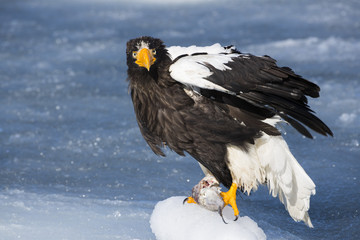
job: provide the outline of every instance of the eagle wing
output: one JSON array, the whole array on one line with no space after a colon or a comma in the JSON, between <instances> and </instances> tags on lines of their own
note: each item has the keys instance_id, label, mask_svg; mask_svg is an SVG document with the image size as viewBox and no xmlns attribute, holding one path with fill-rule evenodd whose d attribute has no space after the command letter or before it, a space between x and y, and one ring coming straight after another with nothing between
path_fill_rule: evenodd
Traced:
<instances>
[{"instance_id":1,"label":"eagle wing","mask_svg":"<svg viewBox=\"0 0 360 240\"><path fill-rule=\"evenodd\" d=\"M284 204L290 215L297 221L303 220L308 226L312 227L311 221L308 214L310 196L315 194L315 185L291 153L285 141L276 131L260 124L276 125L276 114L290 124L306 137L313 138L306 126L323 135L332 135L331 130L317 117L307 104L307 97L318 98L320 89L317 85L296 74L288 67L278 67L275 60L268 56L259 57L248 54L242 54L233 48L218 48L218 52L206 53L205 49L201 49L197 52L188 53L173 58L173 63L169 68L171 77L196 92L215 101L219 101L226 105L229 114L250 128L254 127L266 133L259 138L245 151L233 145L227 145L227 158L233 178L244 182L244 190L248 192L257 188L257 182L262 183L266 182L273 196L279 196L280 201Z\"/></svg>"},{"instance_id":2,"label":"eagle wing","mask_svg":"<svg viewBox=\"0 0 360 240\"><path fill-rule=\"evenodd\" d=\"M302 134L307 137L312 138L311 134L304 126L304 125L323 135L332 135L331 130L317 117L313 113L307 103L307 96L315 98L319 96L320 87L315 84L294 73L289 67L278 67L275 60L268 56L262 56L260 57L249 54L243 54L232 47L226 47L224 48L217 44L209 47L197 48L193 47L190 49L182 48L184 54L180 55L179 52L169 47L169 52L170 56L173 60L173 64L169 67L170 74L173 79L191 88L200 94L204 90L209 90L235 96L243 100L259 109L264 109L272 111L290 124ZM262 117L266 119L267 115Z\"/></svg>"}]
</instances>

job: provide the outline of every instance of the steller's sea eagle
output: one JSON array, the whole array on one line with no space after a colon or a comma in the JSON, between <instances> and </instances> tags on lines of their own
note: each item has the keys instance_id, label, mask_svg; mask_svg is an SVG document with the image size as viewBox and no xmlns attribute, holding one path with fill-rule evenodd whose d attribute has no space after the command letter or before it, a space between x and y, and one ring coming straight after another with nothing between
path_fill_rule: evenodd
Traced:
<instances>
[{"instance_id":1,"label":"steller's sea eagle","mask_svg":"<svg viewBox=\"0 0 360 240\"><path fill-rule=\"evenodd\" d=\"M307 96L314 98L319 97L320 87L296 74L289 67L278 67L275 60L268 56L257 56L242 53L232 46L223 47L218 44L205 47L166 47L160 39L145 36L127 41L127 58L129 87L138 124L144 138L155 154L165 156L160 147L167 146L178 154L183 155L185 151L198 161L206 176L212 176L230 190L221 194L225 204L231 204L236 218L239 213L236 203L236 193L238 189L249 194L252 190L256 190L259 184L267 184L270 192L275 198L277 195L295 221L304 221L308 226L313 227L308 212L310 205L310 196L315 194L315 184L295 159L275 125L280 122L287 122L306 137L313 138L307 127L323 135L333 135L330 129L317 117L307 104ZM193 202L190 196L188 202Z\"/></svg>"}]
</instances>

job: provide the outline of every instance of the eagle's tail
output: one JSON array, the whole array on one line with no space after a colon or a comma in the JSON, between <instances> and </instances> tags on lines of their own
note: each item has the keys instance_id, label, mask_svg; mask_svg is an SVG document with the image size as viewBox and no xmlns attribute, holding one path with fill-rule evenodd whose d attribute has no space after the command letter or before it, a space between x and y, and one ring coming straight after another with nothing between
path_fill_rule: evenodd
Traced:
<instances>
[{"instance_id":1,"label":"eagle's tail","mask_svg":"<svg viewBox=\"0 0 360 240\"><path fill-rule=\"evenodd\" d=\"M290 215L295 221L304 221L309 227L313 227L308 212L310 205L310 196L315 194L315 184L300 165L290 151L284 139L280 136L270 136L265 134L255 142L255 147L267 184L270 193L274 197L279 196L280 201L284 204Z\"/></svg>"},{"instance_id":2,"label":"eagle's tail","mask_svg":"<svg viewBox=\"0 0 360 240\"><path fill-rule=\"evenodd\" d=\"M255 145L250 145L246 151L233 145L227 145L227 154L228 166L231 172L233 180L242 191L249 193L253 190L257 189L259 183L267 183L270 193L274 197L279 196L280 201L284 204L290 215L296 221L304 221L309 227L313 227L308 212L310 205L310 196L315 194L315 184L300 165L291 153L284 139L280 136L271 136L263 133L263 136L255 140Z\"/></svg>"}]
</instances>

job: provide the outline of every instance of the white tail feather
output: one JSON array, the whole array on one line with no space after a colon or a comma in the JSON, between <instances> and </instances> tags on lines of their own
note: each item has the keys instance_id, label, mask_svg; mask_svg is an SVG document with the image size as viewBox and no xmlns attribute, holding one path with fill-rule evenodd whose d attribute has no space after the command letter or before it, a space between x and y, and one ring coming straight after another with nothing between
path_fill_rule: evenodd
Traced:
<instances>
[{"instance_id":1,"label":"white tail feather","mask_svg":"<svg viewBox=\"0 0 360 240\"><path fill-rule=\"evenodd\" d=\"M268 188L273 197L279 196L280 201L284 204L290 215L295 221L304 221L309 227L313 227L308 212L310 205L310 196L315 194L315 184L300 165L291 153L284 139L280 136L268 136L266 134L255 142L255 146L260 163L265 170Z\"/></svg>"},{"instance_id":2,"label":"white tail feather","mask_svg":"<svg viewBox=\"0 0 360 240\"><path fill-rule=\"evenodd\" d=\"M231 145L228 146L228 154L229 166L235 182L244 187L246 191L257 190L257 183L264 183L266 178L267 185L269 189L269 193L274 197L279 196L280 201L284 204L290 215L296 221L304 221L309 227L313 227L308 212L310 205L310 196L315 194L315 185L311 179L297 161L291 153L284 139L280 136L270 136L263 133L263 136L255 141L255 145L251 145L247 152Z\"/></svg>"}]
</instances>

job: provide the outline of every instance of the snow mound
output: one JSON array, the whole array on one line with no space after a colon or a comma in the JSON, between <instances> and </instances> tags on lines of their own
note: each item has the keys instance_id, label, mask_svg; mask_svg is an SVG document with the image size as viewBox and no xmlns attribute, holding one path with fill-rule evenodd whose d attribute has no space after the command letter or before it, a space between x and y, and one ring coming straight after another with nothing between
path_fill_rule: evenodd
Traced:
<instances>
[{"instance_id":1,"label":"snow mound","mask_svg":"<svg viewBox=\"0 0 360 240\"><path fill-rule=\"evenodd\" d=\"M230 240L237 239L250 240L266 239L266 236L261 228L259 228L256 222L246 216L240 217L237 221L233 221L234 217L232 207L226 206L223 211L224 219L229 224L225 224L217 212L212 212L201 207L195 204L183 204L184 197L178 196L176 197L171 197L163 201L157 203L151 216L150 222L151 228L157 239L158 240L175 240L179 239L196 240L204 239L223 240Z\"/></svg>"}]
</instances>

